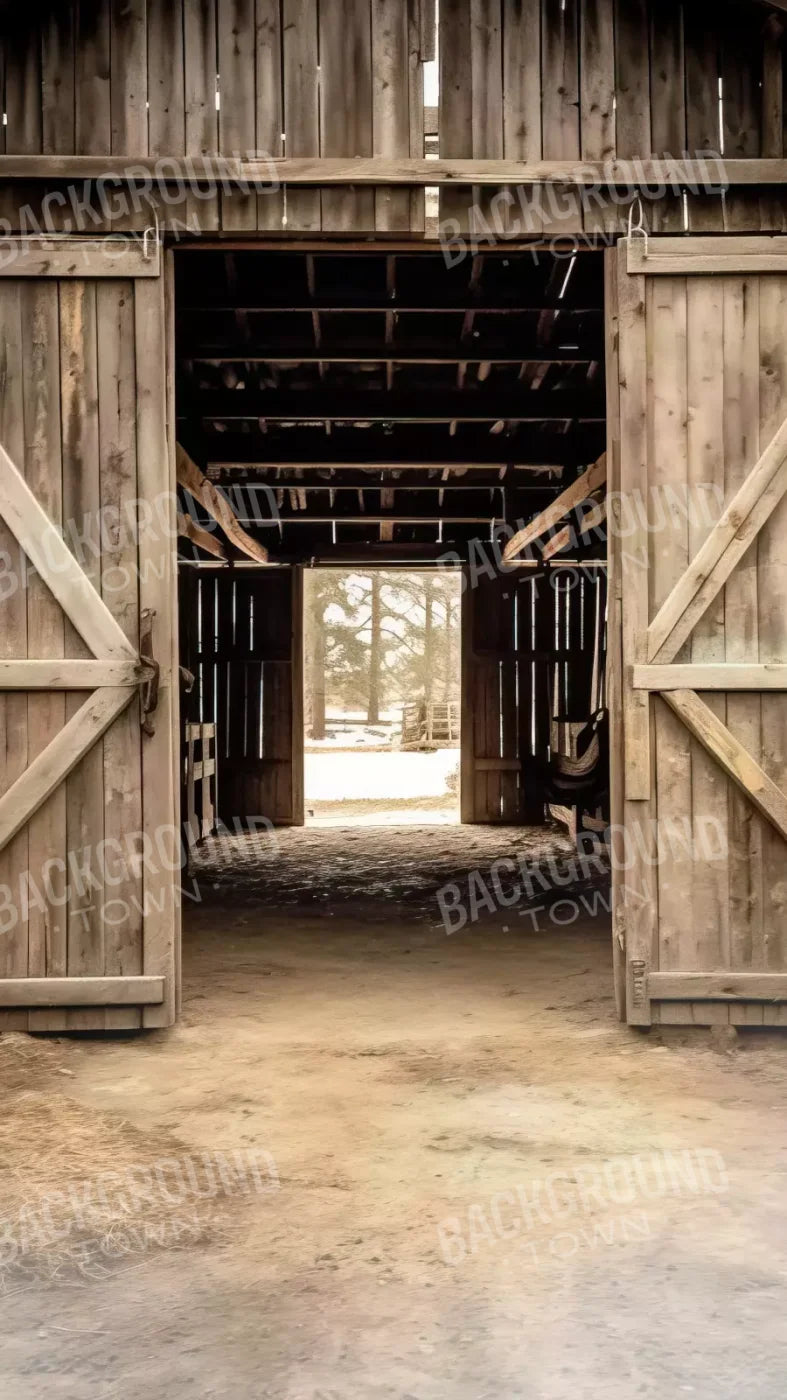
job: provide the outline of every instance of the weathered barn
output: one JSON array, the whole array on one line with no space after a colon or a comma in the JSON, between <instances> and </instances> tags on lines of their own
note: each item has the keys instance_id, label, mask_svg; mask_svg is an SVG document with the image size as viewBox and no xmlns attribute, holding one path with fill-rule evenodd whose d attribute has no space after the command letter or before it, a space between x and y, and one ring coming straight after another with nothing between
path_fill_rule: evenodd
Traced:
<instances>
[{"instance_id":1,"label":"weathered barn","mask_svg":"<svg viewBox=\"0 0 787 1400\"><path fill-rule=\"evenodd\" d=\"M27 1029L161 1027L176 1019L179 994L180 806L186 726L210 724L222 755L221 816L302 823L302 573L313 564L463 568L461 812L465 823L542 824L550 804L588 812L560 792L553 724L609 723L609 803L589 823L612 826L614 979L619 1013L633 1025L667 1022L783 1024L787 1002L787 230L783 5L656 0L441 0L438 22L426 0L83 0L3 6L0 154L0 493L1 885L6 892L0 957L2 1025ZM110 897L97 900L74 852L100 849ZM189 771L202 786L211 776L207 749ZM689 819L683 847L659 834ZM439 77L425 93L424 70L439 53ZM179 667L198 679L179 695Z\"/></svg>"}]
</instances>

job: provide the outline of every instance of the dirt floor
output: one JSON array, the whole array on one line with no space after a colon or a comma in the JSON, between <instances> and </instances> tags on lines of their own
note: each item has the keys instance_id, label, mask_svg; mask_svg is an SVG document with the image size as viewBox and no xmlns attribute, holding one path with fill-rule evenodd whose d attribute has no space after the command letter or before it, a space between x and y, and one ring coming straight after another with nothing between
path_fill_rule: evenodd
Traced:
<instances>
[{"instance_id":1,"label":"dirt floor","mask_svg":"<svg viewBox=\"0 0 787 1400\"><path fill-rule=\"evenodd\" d=\"M489 854L455 845L429 869L415 865L412 886L393 892L378 839L374 888L359 896L357 874L337 874L338 845L321 854L324 881L343 880L346 896L332 911L319 906L284 840L290 875L268 884L282 857L254 876L207 857L198 876L202 901L186 907L183 1017L175 1030L128 1038L0 1037L0 1165L5 1206L0 1245L4 1319L0 1372L12 1400L229 1397L242 1400L627 1400L631 1397L776 1400L787 1375L787 1226L783 1209L787 1148L787 1042L775 1033L748 1032L727 1043L699 1030L632 1033L614 1020L607 917L582 915L563 926L509 909L447 937L436 912L436 885ZM493 854L513 850L511 833L500 832Z\"/></svg>"}]
</instances>

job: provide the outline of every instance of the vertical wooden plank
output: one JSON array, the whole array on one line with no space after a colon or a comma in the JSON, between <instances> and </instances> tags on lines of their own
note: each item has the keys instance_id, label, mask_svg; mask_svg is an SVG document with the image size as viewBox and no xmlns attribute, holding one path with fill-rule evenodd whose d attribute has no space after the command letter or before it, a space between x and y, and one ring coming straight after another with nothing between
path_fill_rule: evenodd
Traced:
<instances>
[{"instance_id":1,"label":"vertical wooden plank","mask_svg":"<svg viewBox=\"0 0 787 1400\"><path fill-rule=\"evenodd\" d=\"M529 821L541 825L544 820L544 801L540 778L546 766L551 738L550 687L551 653L554 649L557 595L555 585L557 571L548 569L533 580L533 643L536 654L533 666L533 759L530 788L524 795L529 807Z\"/></svg>"},{"instance_id":2,"label":"vertical wooden plank","mask_svg":"<svg viewBox=\"0 0 787 1400\"><path fill-rule=\"evenodd\" d=\"M722 127L724 156L729 160L760 156L761 147L761 102L762 50L761 25L755 22L749 5L726 12L720 26L721 36ZM760 200L757 191L731 191L725 195L725 227L731 230L757 230L760 226Z\"/></svg>"},{"instance_id":3,"label":"vertical wooden plank","mask_svg":"<svg viewBox=\"0 0 787 1400\"><path fill-rule=\"evenodd\" d=\"M506 158L522 160L540 160L542 151L541 128L541 0L501 0L501 25L503 154ZM525 235L540 232L543 226L542 206L543 190L540 186L520 186L511 188L512 202L507 218L508 227Z\"/></svg>"},{"instance_id":4,"label":"vertical wooden plank","mask_svg":"<svg viewBox=\"0 0 787 1400\"><path fill-rule=\"evenodd\" d=\"M406 0L407 20L407 47L409 130L409 154L414 158L425 158L425 147L424 63L435 57L436 17L432 7L430 17L424 15L421 0ZM413 186L410 191L410 231L415 232L425 232L425 189ZM425 19L428 33L426 49L422 45L422 23Z\"/></svg>"},{"instance_id":5,"label":"vertical wooden plank","mask_svg":"<svg viewBox=\"0 0 787 1400\"><path fill-rule=\"evenodd\" d=\"M472 142L472 155L479 158L501 158L504 152L501 11L500 0L470 0L471 38ZM504 223L499 214L495 220L496 192L493 187L472 187L472 207L477 210L477 231L482 236L501 237L504 230Z\"/></svg>"},{"instance_id":6,"label":"vertical wooden plank","mask_svg":"<svg viewBox=\"0 0 787 1400\"><path fill-rule=\"evenodd\" d=\"M616 148L614 6L614 0L582 0L580 22L580 129L581 153L584 160L609 160L615 156ZM587 196L583 202L583 222L587 233L607 233L622 224L621 210L607 198L600 204Z\"/></svg>"},{"instance_id":7,"label":"vertical wooden plank","mask_svg":"<svg viewBox=\"0 0 787 1400\"><path fill-rule=\"evenodd\" d=\"M290 705L291 719L291 824L302 826L304 822L304 718L303 591L303 569L295 566L291 573L291 604L290 608L291 628Z\"/></svg>"},{"instance_id":8,"label":"vertical wooden plank","mask_svg":"<svg viewBox=\"0 0 787 1400\"><path fill-rule=\"evenodd\" d=\"M261 155L284 156L283 128L282 55L282 38L280 16L280 0L256 0L256 76L256 149ZM283 191L276 189L262 189L257 197L257 227L261 230L279 230L283 227L284 207Z\"/></svg>"},{"instance_id":9,"label":"vertical wooden plank","mask_svg":"<svg viewBox=\"0 0 787 1400\"><path fill-rule=\"evenodd\" d=\"M180 767L181 741L180 628L177 552L177 540L173 535L169 549L173 578L169 597L172 613L170 641L170 658L172 681L169 698L170 738L172 769L171 802L174 810L172 820L178 833L182 831L180 806L181 784ZM176 341L175 252L171 249L165 253L163 269L164 289L166 388L165 417L168 451L168 491L171 501L176 500L177 489L176 462L176 391L175 380L176 358ZM180 895L184 872L177 872L174 883L174 902L172 926L174 974L173 1015L180 1016L182 997L182 899ZM218 773L215 741L211 746ZM188 624L194 626L193 611ZM217 791L217 777L212 788ZM211 831L213 827L213 810L211 816Z\"/></svg>"},{"instance_id":10,"label":"vertical wooden plank","mask_svg":"<svg viewBox=\"0 0 787 1400\"><path fill-rule=\"evenodd\" d=\"M545 0L542 12L542 112L543 154L545 159L573 160L580 156L579 113L578 29L578 6L575 0L556 6Z\"/></svg>"},{"instance_id":11,"label":"vertical wooden plank","mask_svg":"<svg viewBox=\"0 0 787 1400\"><path fill-rule=\"evenodd\" d=\"M771 14L763 27L762 42L761 122L761 153L762 157L781 158L783 154L785 117L784 94L784 16ZM776 189L763 193L760 199L760 231L782 231L785 225L785 199L783 191Z\"/></svg>"},{"instance_id":12,"label":"vertical wooden plank","mask_svg":"<svg viewBox=\"0 0 787 1400\"><path fill-rule=\"evenodd\" d=\"M581 152L579 118L579 40L578 36L579 0L566 0L558 6L543 0L541 39L542 85L542 146L544 159L579 160ZM581 232L583 227L581 198L576 191L560 191L559 200L553 200L554 190L548 189L550 215L545 218L545 231L552 234Z\"/></svg>"},{"instance_id":13,"label":"vertical wooden plank","mask_svg":"<svg viewBox=\"0 0 787 1400\"><path fill-rule=\"evenodd\" d=\"M110 525L102 530L101 589L103 600L135 648L139 649L139 614L137 592L137 547L135 535L127 523L134 518L137 489L134 288L132 282L108 280L96 286L101 517ZM136 699L105 734L103 742L104 831L108 854L106 865L113 878L99 894L105 925L103 972L107 975L132 975L142 973L142 869L129 854L117 859L117 851L140 850L143 840L140 745L141 741L139 703ZM132 1027L141 1025L141 1013L133 1007L124 1010L125 1024ZM110 522L122 522L113 530Z\"/></svg>"},{"instance_id":14,"label":"vertical wooden plank","mask_svg":"<svg viewBox=\"0 0 787 1400\"><path fill-rule=\"evenodd\" d=\"M516 761L519 757L519 733L517 695L517 600L518 590L516 577L508 577L503 594L505 625L505 649L509 654L500 664L499 715L499 744L501 757ZM515 824L519 819L519 774L515 771L501 771L500 780L501 820Z\"/></svg>"},{"instance_id":15,"label":"vertical wooden plank","mask_svg":"<svg viewBox=\"0 0 787 1400\"><path fill-rule=\"evenodd\" d=\"M166 419L167 392L166 333L163 280L141 278L135 285L136 420L139 497L160 503L153 522L139 530L139 600L141 612L153 610L153 648L160 667L158 703L154 718L155 733L142 739L143 818L145 830L154 836L158 857L154 871L146 867L143 877L144 912L143 974L165 976L165 999L162 1006L143 1009L143 1026L171 1024L175 1015L179 872L176 854L168 861L164 855L178 839L173 746L174 707L172 643L176 622L174 591L176 568L174 494L171 489L173 449Z\"/></svg>"},{"instance_id":16,"label":"vertical wooden plank","mask_svg":"<svg viewBox=\"0 0 787 1400\"><path fill-rule=\"evenodd\" d=\"M493 815L490 803L490 774L479 767L477 760L489 756L487 745L489 730L488 714L490 705L490 668L488 660L478 659L473 677L474 695L474 730L473 743L474 765L474 796L475 822L488 823ZM478 628L476 619L476 636Z\"/></svg>"},{"instance_id":17,"label":"vertical wooden plank","mask_svg":"<svg viewBox=\"0 0 787 1400\"><path fill-rule=\"evenodd\" d=\"M442 0L439 12L439 126L440 154L447 157L470 158L473 154L472 58L470 11L468 0ZM440 222L455 220L460 230L469 230L469 211L473 200L467 189L449 189L440 186Z\"/></svg>"},{"instance_id":18,"label":"vertical wooden plank","mask_svg":"<svg viewBox=\"0 0 787 1400\"><path fill-rule=\"evenodd\" d=\"M580 91L580 130L582 159L602 161L614 158L616 150L614 0L582 0L581 8Z\"/></svg>"},{"instance_id":19,"label":"vertical wooden plank","mask_svg":"<svg viewBox=\"0 0 787 1400\"><path fill-rule=\"evenodd\" d=\"M42 150L48 154L68 154L76 150L75 123L75 62L74 39L74 8L71 4L52 8L42 20L42 55L43 107Z\"/></svg>"},{"instance_id":20,"label":"vertical wooden plank","mask_svg":"<svg viewBox=\"0 0 787 1400\"><path fill-rule=\"evenodd\" d=\"M269 661L264 665L265 693L263 708L264 744L267 754L263 778L264 805L262 810L276 823L291 824L293 808L292 780L293 776L292 753L291 667L280 661Z\"/></svg>"},{"instance_id":21,"label":"vertical wooden plank","mask_svg":"<svg viewBox=\"0 0 787 1400\"><path fill-rule=\"evenodd\" d=\"M529 654L532 647L532 580L518 576L516 580L517 597L516 610L516 678L518 701L518 732L517 747L520 763L518 821L528 822L528 793L527 776L532 754L532 708L533 702L532 659Z\"/></svg>"},{"instance_id":22,"label":"vertical wooden plank","mask_svg":"<svg viewBox=\"0 0 787 1400\"><path fill-rule=\"evenodd\" d=\"M649 486L650 438L648 416L648 402L645 279L627 275L625 245L620 243L615 251L619 337L618 346L618 381L620 416L620 454L619 473L621 510L626 512L624 543L621 550L622 628L622 664L625 676L628 666L644 659L644 637L649 619L649 551L641 498ZM646 969L658 967L658 881L651 860L655 808L651 769L651 721L647 696L635 693L625 684L623 702L625 828L628 835L627 850L616 854L628 860L623 888L626 947L626 1014L630 1024L650 1024L650 1010L638 997L638 965Z\"/></svg>"},{"instance_id":23,"label":"vertical wooden plank","mask_svg":"<svg viewBox=\"0 0 787 1400\"><path fill-rule=\"evenodd\" d=\"M147 29L146 0L111 0L110 56L111 150L114 155L144 156L148 155L148 118ZM177 81L178 71L175 54L170 52L168 56L170 82Z\"/></svg>"},{"instance_id":24,"label":"vertical wooden plank","mask_svg":"<svg viewBox=\"0 0 787 1400\"><path fill-rule=\"evenodd\" d=\"M401 0L371 0L373 95L373 154L382 158L410 155L410 76L408 60L408 23L409 7ZM388 186L375 190L375 225L378 232L408 231L410 226L410 190Z\"/></svg>"},{"instance_id":25,"label":"vertical wooden plank","mask_svg":"<svg viewBox=\"0 0 787 1400\"><path fill-rule=\"evenodd\" d=\"M78 0L75 42L75 154L102 155L111 152L110 34L110 0Z\"/></svg>"},{"instance_id":26,"label":"vertical wooden plank","mask_svg":"<svg viewBox=\"0 0 787 1400\"><path fill-rule=\"evenodd\" d=\"M783 498L761 530L758 541L757 582L759 662L782 660L787 656L787 549L787 504ZM787 414L787 278L783 275L759 278L760 356L760 442L767 442ZM763 824L763 874L765 962L768 971L787 968L787 881L785 877L785 844L769 824ZM782 790L787 789L787 697L783 694L761 695L762 731L762 767ZM787 1010L782 1007L772 1019L781 1024L787 1022Z\"/></svg>"},{"instance_id":27,"label":"vertical wooden plank","mask_svg":"<svg viewBox=\"0 0 787 1400\"><path fill-rule=\"evenodd\" d=\"M26 442L25 474L28 485L53 521L62 522L62 481L59 354L59 300L56 280L30 282L21 288L22 308ZM30 820L28 831L30 877L36 892L30 907L28 975L33 976L65 976L67 968L65 873L55 862L66 853L66 790L62 784ZM28 654L33 657L61 657L64 653L64 613L35 572L30 574L27 589ZM66 717L64 693L28 695L28 762L62 730ZM44 1010L29 1012L29 1029L39 1031L58 1028L61 1014Z\"/></svg>"},{"instance_id":28,"label":"vertical wooden plank","mask_svg":"<svg viewBox=\"0 0 787 1400\"><path fill-rule=\"evenodd\" d=\"M217 72L218 66L215 0L184 0L183 28L185 119L185 150L188 155L209 156L218 152ZM187 221L205 232L215 230L219 225L219 198L215 195L209 199L190 197L186 202Z\"/></svg>"},{"instance_id":29,"label":"vertical wooden plank","mask_svg":"<svg viewBox=\"0 0 787 1400\"><path fill-rule=\"evenodd\" d=\"M256 91L255 26L255 0L217 0L218 69L219 73L219 148L223 155L245 157L255 149ZM256 228L256 196L235 190L225 190L221 196L222 227L227 230L250 230Z\"/></svg>"},{"instance_id":30,"label":"vertical wooden plank","mask_svg":"<svg viewBox=\"0 0 787 1400\"><path fill-rule=\"evenodd\" d=\"M677 155L687 149L685 71L683 39L683 8L681 0L663 0L657 5L650 5L650 72L651 148L656 156ZM659 232L682 231L684 222L683 201L680 193L667 193L663 198L653 203L649 211L651 228Z\"/></svg>"},{"instance_id":31,"label":"vertical wooden plank","mask_svg":"<svg viewBox=\"0 0 787 1400\"><path fill-rule=\"evenodd\" d=\"M608 568L606 694L609 719L610 823L615 833L622 831L624 820L623 711L621 513L620 508L620 471L621 445L619 373L619 318L616 267L617 251L613 248L604 252L604 298L607 426ZM626 1018L625 898L622 862L617 859L612 863L612 929L613 981L617 1016L623 1022Z\"/></svg>"},{"instance_id":32,"label":"vertical wooden plank","mask_svg":"<svg viewBox=\"0 0 787 1400\"><path fill-rule=\"evenodd\" d=\"M689 534L685 513L670 506L670 494L685 502L688 491L687 388L687 279L669 277L646 279L648 348L649 432L648 512L651 526L651 616L683 573L689 561ZM684 726L657 697L654 706L656 792L659 845L657 873L658 893L658 966L662 971L691 968L695 955L686 915L687 893L692 887L695 872L690 850L680 841L692 809L692 769L690 736ZM670 1019L692 1021L692 1007L688 1004L670 1007ZM688 644L678 659L687 659Z\"/></svg>"},{"instance_id":33,"label":"vertical wooden plank","mask_svg":"<svg viewBox=\"0 0 787 1400\"><path fill-rule=\"evenodd\" d=\"M215 628L216 682L215 705L224 758L224 781L222 795L222 817L227 826L244 813L242 794L245 782L245 763L239 730L230 722L234 695L238 688L238 670L235 657L235 645L232 621L235 579L232 573L217 575L215 579L215 595L216 617Z\"/></svg>"},{"instance_id":34,"label":"vertical wooden plank","mask_svg":"<svg viewBox=\"0 0 787 1400\"><path fill-rule=\"evenodd\" d=\"M703 152L720 152L719 109L719 82L720 70L718 26L705 8L689 4L684 6L683 18L686 97L687 148L692 158ZM720 231L724 225L722 195L689 193L687 197L691 232Z\"/></svg>"},{"instance_id":35,"label":"vertical wooden plank","mask_svg":"<svg viewBox=\"0 0 787 1400\"><path fill-rule=\"evenodd\" d=\"M723 287L710 276L686 279L687 370L688 557L693 560L711 528L724 492L724 350ZM714 823L723 849L728 845L727 820L728 782L720 767L694 739L690 739L691 761L691 825L694 850L691 883L690 931L684 930L681 958L684 969L710 970L731 966L727 862L714 841L711 855L706 855L710 823ZM699 622L690 637L690 660L704 664L725 660L725 615L722 595ZM710 709L726 723L726 696L716 694L703 696ZM729 1019L727 1007L708 1006L710 1018L725 1022Z\"/></svg>"},{"instance_id":36,"label":"vertical wooden plank","mask_svg":"<svg viewBox=\"0 0 787 1400\"><path fill-rule=\"evenodd\" d=\"M649 154L651 149L649 35L647 0L616 0L615 10L616 76L617 109L616 114L616 137L618 159Z\"/></svg>"},{"instance_id":37,"label":"vertical wooden plank","mask_svg":"<svg viewBox=\"0 0 787 1400\"><path fill-rule=\"evenodd\" d=\"M760 378L759 288L755 278L728 277L723 279L724 333L723 403L725 473L724 496L727 501L738 491L759 454ZM729 784L727 807L728 851L727 861L731 968L765 971L762 850L764 821L734 783ZM725 659L730 662L757 662L759 654L758 637L757 570L758 543L756 539L729 579L724 589ZM761 762L761 702L758 694L729 693L726 702L728 728L756 760ZM730 1008L730 1019L735 1023L763 1024L763 1007Z\"/></svg>"},{"instance_id":38,"label":"vertical wooden plank","mask_svg":"<svg viewBox=\"0 0 787 1400\"><path fill-rule=\"evenodd\" d=\"M184 37L184 0L148 0L147 23L148 146L150 156L179 155L187 151Z\"/></svg>"},{"instance_id":39,"label":"vertical wooden plank","mask_svg":"<svg viewBox=\"0 0 787 1400\"><path fill-rule=\"evenodd\" d=\"M471 586L471 578L468 570L463 570L460 603L460 819L462 823L471 823L476 820L474 779L475 773L475 690L474 686L475 660L473 652L473 639L474 635L473 614L475 592Z\"/></svg>"},{"instance_id":40,"label":"vertical wooden plank","mask_svg":"<svg viewBox=\"0 0 787 1400\"><path fill-rule=\"evenodd\" d=\"M319 150L319 71L317 5L316 0L282 0L285 154L289 156L311 155ZM318 231L321 227L321 207L319 189L286 189L286 225L289 231Z\"/></svg>"},{"instance_id":41,"label":"vertical wooden plank","mask_svg":"<svg viewBox=\"0 0 787 1400\"><path fill-rule=\"evenodd\" d=\"M41 35L38 25L29 17L27 23L17 17L17 22L9 26L5 39L6 74L5 97L6 129L6 153L34 154L42 152L42 92Z\"/></svg>"},{"instance_id":42,"label":"vertical wooden plank","mask_svg":"<svg viewBox=\"0 0 787 1400\"><path fill-rule=\"evenodd\" d=\"M520 820L528 824L537 824L543 820L544 803L540 783L541 764L540 741L542 728L539 699L544 663L532 654L539 645L539 630L549 630L551 620L548 610L550 599L546 575L536 577L518 576L517 637L519 688Z\"/></svg>"},{"instance_id":43,"label":"vertical wooden plank","mask_svg":"<svg viewBox=\"0 0 787 1400\"><path fill-rule=\"evenodd\" d=\"M96 312L96 282L62 281L60 288L60 353L63 453L63 514L67 538L73 540L81 566L100 592L101 540ZM103 741L96 743L66 780L66 841L69 860L90 866L104 834L104 792ZM100 896L90 879L69 879L67 971L69 975L102 975L104 967L104 929ZM105 1025L104 1012L91 1010L67 1012L67 1025L73 1029L90 1029ZM65 630L66 655L86 657L92 653L68 621ZM72 717L85 698L77 693L66 697L66 718Z\"/></svg>"},{"instance_id":44,"label":"vertical wooden plank","mask_svg":"<svg viewBox=\"0 0 787 1400\"><path fill-rule=\"evenodd\" d=\"M763 157L781 158L784 147L784 56L783 47L785 28L781 15L771 14L763 30L761 113L761 153Z\"/></svg>"},{"instance_id":45,"label":"vertical wooden plank","mask_svg":"<svg viewBox=\"0 0 787 1400\"><path fill-rule=\"evenodd\" d=\"M373 140L371 45L371 17L370 0L336 0L329 9L322 5L319 12L320 89L320 155L325 156L371 156ZM323 230L350 232L374 229L374 190L340 188L322 190L321 198Z\"/></svg>"},{"instance_id":46,"label":"vertical wooden plank","mask_svg":"<svg viewBox=\"0 0 787 1400\"><path fill-rule=\"evenodd\" d=\"M6 70L7 48L7 36L0 34L0 98L2 102L2 110L7 116L6 107ZM6 122L0 122L0 154L5 153L6 149Z\"/></svg>"},{"instance_id":47,"label":"vertical wooden plank","mask_svg":"<svg viewBox=\"0 0 787 1400\"><path fill-rule=\"evenodd\" d=\"M25 468L24 360L20 282L4 278L0 282L0 440L16 465ZM10 889L9 908L5 911L0 946L0 966L4 977L28 976L28 919L22 906L22 890L25 873L29 867L29 833L26 827L0 853L0 884ZM0 654L7 658L28 655L25 587L27 563L19 545L0 517L0 549L11 575L0 603ZM23 693L0 693L0 790L5 791L28 766L27 696ZM28 1012L3 1012L0 1025L4 1029L27 1029Z\"/></svg>"}]
</instances>

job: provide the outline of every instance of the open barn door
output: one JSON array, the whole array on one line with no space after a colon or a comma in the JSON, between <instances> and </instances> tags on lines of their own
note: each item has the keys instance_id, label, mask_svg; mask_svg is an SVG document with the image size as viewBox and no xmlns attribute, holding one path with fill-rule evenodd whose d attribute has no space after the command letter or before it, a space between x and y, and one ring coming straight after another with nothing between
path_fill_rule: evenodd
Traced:
<instances>
[{"instance_id":1,"label":"open barn door","mask_svg":"<svg viewBox=\"0 0 787 1400\"><path fill-rule=\"evenodd\" d=\"M608 286L611 474L613 602L611 637L620 695L616 782L623 830L615 841L615 934L628 1023L785 1024L787 1020L787 434L787 239L761 237L628 239L609 255Z\"/></svg>"},{"instance_id":2,"label":"open barn door","mask_svg":"<svg viewBox=\"0 0 787 1400\"><path fill-rule=\"evenodd\" d=\"M167 427L166 337L161 252L156 243L64 239L18 241L0 270L0 704L5 734L0 757L0 1026L34 1030L124 1028L169 1025L175 1018L180 847L174 772L174 495Z\"/></svg>"},{"instance_id":3,"label":"open barn door","mask_svg":"<svg viewBox=\"0 0 787 1400\"><path fill-rule=\"evenodd\" d=\"M217 817L230 832L262 819L276 825L304 825L303 643L303 585L301 568L237 568L194 570L185 580L183 644L182 660L195 677L195 685L185 701L185 721L215 726Z\"/></svg>"}]
</instances>

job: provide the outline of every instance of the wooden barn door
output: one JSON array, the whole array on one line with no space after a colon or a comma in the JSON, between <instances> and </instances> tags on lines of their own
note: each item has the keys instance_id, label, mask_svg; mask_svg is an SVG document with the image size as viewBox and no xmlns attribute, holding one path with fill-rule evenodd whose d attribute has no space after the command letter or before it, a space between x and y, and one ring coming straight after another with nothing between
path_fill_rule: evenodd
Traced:
<instances>
[{"instance_id":1,"label":"wooden barn door","mask_svg":"<svg viewBox=\"0 0 787 1400\"><path fill-rule=\"evenodd\" d=\"M516 579L484 577L474 580L469 573L465 576L462 602L460 757L460 816L464 823L496 823L517 821L520 807L520 766L516 704Z\"/></svg>"},{"instance_id":2,"label":"wooden barn door","mask_svg":"<svg viewBox=\"0 0 787 1400\"><path fill-rule=\"evenodd\" d=\"M244 824L261 818L278 825L302 825L304 820L303 759L302 571L298 568L242 568L205 570L189 580L188 598L194 614L191 625L183 630L190 642L186 664L195 675L195 687L186 700L188 720L215 725L217 809L219 821L231 831L243 829Z\"/></svg>"},{"instance_id":3,"label":"wooden barn door","mask_svg":"<svg viewBox=\"0 0 787 1400\"><path fill-rule=\"evenodd\" d=\"M613 801L623 829L615 834L615 928L619 973L629 1023L787 1024L787 441L787 238L690 238L628 241L610 255L607 275L610 365L611 513L613 694L619 699Z\"/></svg>"},{"instance_id":4,"label":"wooden barn door","mask_svg":"<svg viewBox=\"0 0 787 1400\"><path fill-rule=\"evenodd\" d=\"M173 686L174 628L174 499L167 428L167 370L163 280L158 246L65 240L47 244L23 239L0 272L0 706L4 735L0 750L0 1027L38 1030L121 1028L168 1025L175 1019L180 847L175 798Z\"/></svg>"},{"instance_id":5,"label":"wooden barn door","mask_svg":"<svg viewBox=\"0 0 787 1400\"><path fill-rule=\"evenodd\" d=\"M514 572L499 576L483 575L477 578L466 572L462 600L461 707L460 736L460 809L462 823L544 823L546 811L545 781L550 728L549 663L554 647L551 631L553 595L543 574L537 578Z\"/></svg>"}]
</instances>

